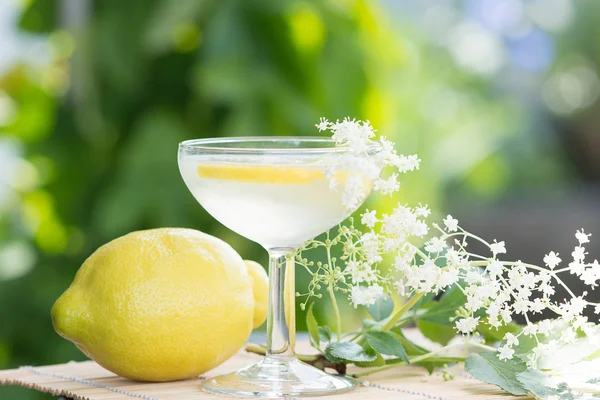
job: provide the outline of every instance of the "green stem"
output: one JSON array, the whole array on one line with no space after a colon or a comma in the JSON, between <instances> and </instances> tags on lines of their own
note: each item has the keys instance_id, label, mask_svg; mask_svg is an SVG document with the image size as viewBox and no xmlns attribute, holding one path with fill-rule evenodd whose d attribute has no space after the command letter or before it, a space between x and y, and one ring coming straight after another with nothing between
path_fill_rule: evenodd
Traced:
<instances>
[{"instance_id":1,"label":"green stem","mask_svg":"<svg viewBox=\"0 0 600 400\"><path fill-rule=\"evenodd\" d=\"M403 305L391 315L385 325L383 326L382 331L386 331L392 329L395 325L402 317L405 313L411 309L424 295L424 293L416 293L410 300Z\"/></svg>"},{"instance_id":2,"label":"green stem","mask_svg":"<svg viewBox=\"0 0 600 400\"><path fill-rule=\"evenodd\" d=\"M490 346L484 345L479 343L463 342L459 342L451 345L446 346L423 355L414 357L409 359L411 364L422 362L443 352L456 347L467 344L469 346L477 347L484 350L491 351L496 351L496 349ZM370 375L376 373L380 372L400 366L407 365L406 363L402 362L397 362L399 363L390 364L377 368L372 369L361 373L351 375L356 378Z\"/></svg>"},{"instance_id":3,"label":"green stem","mask_svg":"<svg viewBox=\"0 0 600 400\"><path fill-rule=\"evenodd\" d=\"M327 240L325 244L326 246L327 260L330 274L328 287L327 290L331 299L333 306L336 319L336 333L337 341L341 341L341 318L338 305L335 296L333 289L333 284L334 276L333 278L334 270L334 266L332 261L331 252L331 242L329 239L329 232L327 232Z\"/></svg>"},{"instance_id":4,"label":"green stem","mask_svg":"<svg viewBox=\"0 0 600 400\"><path fill-rule=\"evenodd\" d=\"M337 341L341 341L341 318L336 298L332 287L330 283L327 290L331 299L333 306L335 316L336 320L336 331Z\"/></svg>"}]
</instances>

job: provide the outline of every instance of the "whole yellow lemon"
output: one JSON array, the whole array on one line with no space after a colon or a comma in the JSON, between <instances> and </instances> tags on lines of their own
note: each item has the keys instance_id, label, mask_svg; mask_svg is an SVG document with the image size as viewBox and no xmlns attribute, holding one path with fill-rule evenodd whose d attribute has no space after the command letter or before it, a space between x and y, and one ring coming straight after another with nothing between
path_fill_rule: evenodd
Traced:
<instances>
[{"instance_id":1,"label":"whole yellow lemon","mask_svg":"<svg viewBox=\"0 0 600 400\"><path fill-rule=\"evenodd\" d=\"M71 341L88 356L107 369L121 376L140 381L168 381L197 376L227 360L243 346L255 324L255 297L266 298L266 293L253 293L253 284L256 290L266 291L266 287L255 282L260 279L266 282L266 276L252 279L245 263L236 251L220 239L191 229L165 228L134 232L114 240L96 250L83 264L70 287L57 301L52 309L53 324L58 333Z\"/></svg>"}]
</instances>

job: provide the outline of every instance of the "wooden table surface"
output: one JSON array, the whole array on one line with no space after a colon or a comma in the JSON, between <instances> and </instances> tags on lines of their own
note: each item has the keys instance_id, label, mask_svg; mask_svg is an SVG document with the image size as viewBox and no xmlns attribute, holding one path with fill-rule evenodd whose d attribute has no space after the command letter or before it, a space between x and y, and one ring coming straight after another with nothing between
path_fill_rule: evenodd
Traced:
<instances>
[{"instance_id":1,"label":"wooden table surface","mask_svg":"<svg viewBox=\"0 0 600 400\"><path fill-rule=\"evenodd\" d=\"M134 398L150 400L189 400L216 399L224 397L204 392L201 388L199 379L162 383L144 383L131 381L117 376L91 361L48 366L0 371L0 385L16 385L78 400L130 400ZM362 380L367 386L345 394L328 396L327 399L363 400L368 399L402 399L413 400L434 399L438 400L463 399L489 400L500 399L508 400L513 398L494 386L486 384L472 378L462 370L462 366L453 367L454 379L445 382L440 373L429 374L421 367L404 366L369 376L368 380ZM259 356L241 351L228 361L206 374L207 377L232 371L260 360ZM305 340L300 340L298 346L303 352L309 347Z\"/></svg>"}]
</instances>

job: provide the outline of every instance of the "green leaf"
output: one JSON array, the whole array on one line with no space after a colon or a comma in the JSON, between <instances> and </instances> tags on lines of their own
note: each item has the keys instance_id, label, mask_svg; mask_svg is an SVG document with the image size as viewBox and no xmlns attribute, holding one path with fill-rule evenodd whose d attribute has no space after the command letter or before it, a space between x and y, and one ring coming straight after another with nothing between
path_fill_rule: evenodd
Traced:
<instances>
[{"instance_id":1,"label":"green leaf","mask_svg":"<svg viewBox=\"0 0 600 400\"><path fill-rule=\"evenodd\" d=\"M471 354L465 361L465 370L471 374L475 378L487 383L497 385L502 389L514 395L525 395L529 392L517 378L517 374L527 370L525 362L516 359L508 360L500 360L497 356L497 352L483 352Z\"/></svg>"},{"instance_id":2,"label":"green leaf","mask_svg":"<svg viewBox=\"0 0 600 400\"><path fill-rule=\"evenodd\" d=\"M388 295L379 299L372 305L366 307L367 310L372 317L376 321L380 321L388 317L392 313L394 306L392 299Z\"/></svg>"},{"instance_id":3,"label":"green leaf","mask_svg":"<svg viewBox=\"0 0 600 400\"><path fill-rule=\"evenodd\" d=\"M453 288L444 294L439 301L429 308L418 319L442 325L453 325L455 324L449 319L456 316L456 310L460 307L464 305L466 301L466 297L459 288Z\"/></svg>"},{"instance_id":4,"label":"green leaf","mask_svg":"<svg viewBox=\"0 0 600 400\"><path fill-rule=\"evenodd\" d=\"M457 336L453 326L443 325L421 320L417 321L417 326L420 332L427 338L431 340L444 346L448 344L450 340Z\"/></svg>"},{"instance_id":5,"label":"green leaf","mask_svg":"<svg viewBox=\"0 0 600 400\"><path fill-rule=\"evenodd\" d=\"M319 336L322 342L330 342L332 337L331 331L329 327L327 326L319 326L318 329Z\"/></svg>"},{"instance_id":6,"label":"green leaf","mask_svg":"<svg viewBox=\"0 0 600 400\"><path fill-rule=\"evenodd\" d=\"M395 330L391 331L402 343L406 351L408 356L414 356L423 355L429 353L430 351L416 344L409 340L405 337L400 329ZM433 373L436 368L440 368L449 363L456 361L457 360L451 360L447 358L442 359L433 357L423 362L413 363L412 365L420 366L426 369L430 374ZM390 363L389 359L387 362Z\"/></svg>"},{"instance_id":7,"label":"green leaf","mask_svg":"<svg viewBox=\"0 0 600 400\"><path fill-rule=\"evenodd\" d=\"M306 316L306 323L310 338L311 345L314 347L319 348L320 344L320 339L318 325L315 317L313 313L313 309L314 303L311 303L308 309Z\"/></svg>"},{"instance_id":8,"label":"green leaf","mask_svg":"<svg viewBox=\"0 0 600 400\"><path fill-rule=\"evenodd\" d=\"M520 358L522 361L527 362L529 356L534 348L537 347L537 343L536 339L532 336L521 335L519 338L519 344L512 347L515 351L514 356Z\"/></svg>"},{"instance_id":9,"label":"green leaf","mask_svg":"<svg viewBox=\"0 0 600 400\"><path fill-rule=\"evenodd\" d=\"M375 361L377 357L375 353L369 353L361 346L352 342L333 342L328 345L325 350L325 355L328 360L332 362L370 362Z\"/></svg>"},{"instance_id":10,"label":"green leaf","mask_svg":"<svg viewBox=\"0 0 600 400\"><path fill-rule=\"evenodd\" d=\"M428 350L414 343L405 337L400 329L397 329L389 332L393 332L403 345L406 351L408 356L412 356L421 355L425 354L429 352Z\"/></svg>"},{"instance_id":11,"label":"green leaf","mask_svg":"<svg viewBox=\"0 0 600 400\"><path fill-rule=\"evenodd\" d=\"M376 351L382 354L396 356L408 364L410 363L403 345L400 340L388 332L372 331L368 331L366 334L366 339L370 346Z\"/></svg>"},{"instance_id":12,"label":"green leaf","mask_svg":"<svg viewBox=\"0 0 600 400\"><path fill-rule=\"evenodd\" d=\"M546 385L545 383L550 376L549 375L538 370L528 370L517 374L517 378L524 388L533 394L537 397L544 399L550 396L560 396L569 393L570 391L566 386L555 388Z\"/></svg>"},{"instance_id":13,"label":"green leaf","mask_svg":"<svg viewBox=\"0 0 600 400\"><path fill-rule=\"evenodd\" d=\"M386 361L382 356L381 354L373 352L375 355L376 353L376 358L374 361L368 362L357 362L353 363L358 367L365 368L375 367L378 367L386 365Z\"/></svg>"},{"instance_id":14,"label":"green leaf","mask_svg":"<svg viewBox=\"0 0 600 400\"><path fill-rule=\"evenodd\" d=\"M384 326L383 325L382 321L375 321L368 319L364 319L363 322L363 326L365 330L377 329L375 330L382 329L380 328Z\"/></svg>"}]
</instances>

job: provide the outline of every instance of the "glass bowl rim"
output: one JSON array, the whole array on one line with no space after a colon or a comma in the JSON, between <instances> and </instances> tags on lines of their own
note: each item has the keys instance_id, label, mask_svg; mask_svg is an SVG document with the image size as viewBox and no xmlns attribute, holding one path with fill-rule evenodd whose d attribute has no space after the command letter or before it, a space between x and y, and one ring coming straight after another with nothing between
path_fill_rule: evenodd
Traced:
<instances>
[{"instance_id":1,"label":"glass bowl rim","mask_svg":"<svg viewBox=\"0 0 600 400\"><path fill-rule=\"evenodd\" d=\"M179 149L184 150L219 153L253 154L260 153L320 153L341 153L350 152L352 149L346 146L335 147L335 142L331 137L309 136L239 136L235 137L215 137L185 140L179 143ZM252 142L295 142L326 143L331 145L327 147L240 147L229 147L225 144L240 143L245 143ZM382 143L370 140L366 149L367 153L376 153L382 150Z\"/></svg>"}]
</instances>

